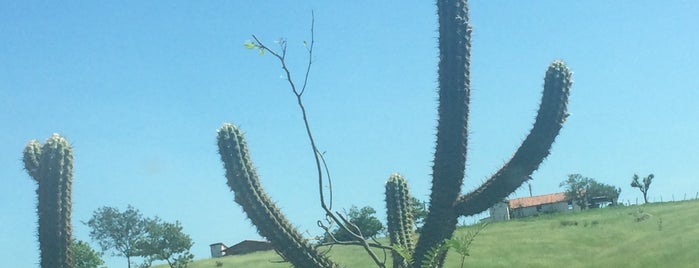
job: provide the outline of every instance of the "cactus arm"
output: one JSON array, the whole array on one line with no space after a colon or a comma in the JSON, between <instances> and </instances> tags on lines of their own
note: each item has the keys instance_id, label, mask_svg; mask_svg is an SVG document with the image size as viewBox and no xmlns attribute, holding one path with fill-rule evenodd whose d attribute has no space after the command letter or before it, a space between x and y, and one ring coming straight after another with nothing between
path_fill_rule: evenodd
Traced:
<instances>
[{"instance_id":1,"label":"cactus arm","mask_svg":"<svg viewBox=\"0 0 699 268\"><path fill-rule=\"evenodd\" d=\"M23 154L23 160L25 167L25 169L30 176L38 183L39 181L39 176L38 172L39 168L39 161L41 153L41 144L36 140L31 140L25 147Z\"/></svg>"},{"instance_id":2,"label":"cactus arm","mask_svg":"<svg viewBox=\"0 0 699 268\"><path fill-rule=\"evenodd\" d=\"M510 160L494 175L477 189L463 196L458 200L456 208L459 215L468 216L487 210L493 204L503 199L520 187L539 166L542 161L549 155L550 149L564 122L568 115L567 110L568 99L572 82L572 73L563 62L557 60L550 64L546 73L542 99L537 117L533 127L529 134Z\"/></svg>"},{"instance_id":3,"label":"cactus arm","mask_svg":"<svg viewBox=\"0 0 699 268\"><path fill-rule=\"evenodd\" d=\"M468 8L465 0L437 0L439 27L439 64L438 68L439 94L438 120L436 150L433 167L433 176L429 212L415 250L414 263L419 264L430 250L442 244L444 240L451 236L457 226L457 217L453 205L459 196L464 176L466 155L468 110L470 89L470 40L471 28L468 21Z\"/></svg>"},{"instance_id":4,"label":"cactus arm","mask_svg":"<svg viewBox=\"0 0 699 268\"><path fill-rule=\"evenodd\" d=\"M408 252L412 253L414 247L412 238L413 234L413 229L414 223L410 205L411 199L406 181L401 175L396 173L391 175L388 180L385 187L387 214L387 228L389 235L391 246L400 248L404 252ZM410 264L405 261L406 256L402 256L394 250L392 253L394 268L403 268Z\"/></svg>"},{"instance_id":5,"label":"cactus arm","mask_svg":"<svg viewBox=\"0 0 699 268\"><path fill-rule=\"evenodd\" d=\"M235 202L241 205L248 217L257 228L259 234L268 239L276 250L296 267L337 267L337 265L315 250L287 220L262 188L248 152L247 146L242 133L234 124L224 124L218 131L217 137L219 150L225 168L228 185L235 194Z\"/></svg>"}]
</instances>

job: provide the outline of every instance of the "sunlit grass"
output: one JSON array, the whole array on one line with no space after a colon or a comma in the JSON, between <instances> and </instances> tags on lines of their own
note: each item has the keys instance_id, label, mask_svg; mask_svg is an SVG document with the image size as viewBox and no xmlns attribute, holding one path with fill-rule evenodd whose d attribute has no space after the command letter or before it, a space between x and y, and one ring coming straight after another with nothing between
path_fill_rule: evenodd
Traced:
<instances>
[{"instance_id":1,"label":"sunlit grass","mask_svg":"<svg viewBox=\"0 0 699 268\"><path fill-rule=\"evenodd\" d=\"M689 201L660 203L638 206L596 209L575 213L548 215L492 224L480 233L471 246L470 257L466 258L466 267L697 267L699 260L699 201ZM258 267L263 268L290 267L289 263L277 263L281 258L271 251L238 256L201 260L190 265L191 268L208 268L217 267L217 262L221 262L221 267ZM330 253L331 258L345 267L376 267L360 247L343 247L335 246ZM460 258L457 254L449 253L446 267L459 267ZM649 218L638 223L636 219L639 212L653 215ZM456 235L464 235L471 227L463 227L458 230ZM377 252L378 256L383 256L381 252Z\"/></svg>"}]
</instances>

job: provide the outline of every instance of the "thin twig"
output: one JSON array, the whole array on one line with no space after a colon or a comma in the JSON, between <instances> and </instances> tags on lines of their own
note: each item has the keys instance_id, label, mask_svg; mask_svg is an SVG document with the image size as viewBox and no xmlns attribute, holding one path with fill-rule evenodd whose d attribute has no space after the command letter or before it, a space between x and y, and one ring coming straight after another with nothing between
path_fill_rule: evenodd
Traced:
<instances>
[{"instance_id":1,"label":"thin twig","mask_svg":"<svg viewBox=\"0 0 699 268\"><path fill-rule=\"evenodd\" d=\"M329 202L328 210L332 210L333 202L333 194L332 181L327 163L324 156L324 153L320 154L320 156L322 163L326 173L328 185L328 195L329 193L328 204Z\"/></svg>"},{"instance_id":2,"label":"thin twig","mask_svg":"<svg viewBox=\"0 0 699 268\"><path fill-rule=\"evenodd\" d=\"M327 165L314 140L307 115L306 109L302 100L302 96L306 89L309 76L312 64L312 55L314 44L314 15L312 12L311 39L310 46L306 45L309 53L309 58L303 84L300 92L294 83L289 69L286 63L286 58L287 45L286 40L280 40L281 54L280 54L266 46L256 35L251 35L255 41L255 46L262 51L267 51L279 60L286 75L287 80L293 92L296 97L297 103L302 113L303 120L308 138L310 142L315 161L318 178L320 201L321 205L327 216L337 223L339 227L351 234L365 250L379 267L385 267L385 261L381 262L374 252L371 250L371 246L363 236L361 236L361 232L358 227L350 222L340 214L335 215L331 210L332 204L332 186ZM323 168L325 168L328 178L328 183L330 187L330 206L326 205L323 187ZM352 232L347 226L349 224L360 233ZM328 229L324 228L326 233L330 233Z\"/></svg>"},{"instance_id":3,"label":"thin twig","mask_svg":"<svg viewBox=\"0 0 699 268\"><path fill-rule=\"evenodd\" d=\"M312 10L312 15L311 30L310 28L311 34L311 42L310 46L307 46L307 48L309 56L308 63L306 71L303 85L300 94L301 96L305 91L307 84L313 58L314 37L314 30L315 18L314 13Z\"/></svg>"}]
</instances>

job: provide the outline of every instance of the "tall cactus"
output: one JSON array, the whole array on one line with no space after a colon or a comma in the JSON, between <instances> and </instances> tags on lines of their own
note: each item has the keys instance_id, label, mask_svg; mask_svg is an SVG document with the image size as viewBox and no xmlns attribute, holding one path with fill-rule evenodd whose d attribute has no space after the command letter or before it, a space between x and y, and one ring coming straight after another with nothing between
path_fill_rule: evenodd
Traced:
<instances>
[{"instance_id":1,"label":"tall cactus","mask_svg":"<svg viewBox=\"0 0 699 268\"><path fill-rule=\"evenodd\" d=\"M414 245L413 236L414 219L411 210L411 198L406 180L399 174L395 173L390 176L386 184L385 190L387 213L387 228L389 235L391 246L400 250L405 254L412 254ZM400 252L392 252L393 260L393 267L398 268L407 267L406 256L401 255Z\"/></svg>"},{"instance_id":2,"label":"tall cactus","mask_svg":"<svg viewBox=\"0 0 699 268\"><path fill-rule=\"evenodd\" d=\"M533 128L509 161L489 179L472 192L462 195L461 190L465 174L468 133L468 120L470 97L470 66L471 28L469 23L467 0L437 0L439 28L439 64L438 68L439 96L437 137L434 157L429 211L419 239L412 254L412 267L416 268L426 263L431 267L443 267L446 251L443 245L453 234L456 228L458 217L474 215L483 211L512 193L526 181L546 157L567 116L567 105L572 83L572 73L562 61L555 61L550 64L545 74L542 98ZM276 233L290 234L295 232L282 217L259 186L254 170L248 158L244 142L237 129L231 125L225 125L219 132L219 144L231 187L236 193L236 201L242 206L261 234L269 239L278 239L283 244L303 243L284 236L275 237ZM389 177L386 194L391 242L401 248L413 249L406 231L410 213L401 213L400 205L391 202L402 202L408 196L398 196L407 186L403 178L397 175ZM324 264L315 259L308 262L293 262L298 267L331 267L335 265L329 261ZM232 181L236 180L249 181L243 190L236 190ZM293 252L302 256L317 256L311 248L298 249L307 253ZM236 144L221 144L222 136L231 136L235 134L235 138L224 138L228 140L235 140ZM224 154L230 154L224 147L236 151L236 158L227 160ZM400 260L393 267L404 267L408 264ZM394 259L401 257L394 254Z\"/></svg>"},{"instance_id":3,"label":"tall cactus","mask_svg":"<svg viewBox=\"0 0 699 268\"><path fill-rule=\"evenodd\" d=\"M72 253L70 249L72 230L71 219L72 203L71 199L73 158L71 146L66 139L57 134L53 134L42 146L38 141L32 140L25 146L23 160L27 173L37 182L38 210L39 223L38 230L38 236L40 247L40 264L42 268L68 268L73 267Z\"/></svg>"},{"instance_id":4,"label":"tall cactus","mask_svg":"<svg viewBox=\"0 0 699 268\"><path fill-rule=\"evenodd\" d=\"M562 61L554 61L547 70L544 83L544 90L537 117L532 130L510 160L486 182L474 191L465 195L460 195L464 174L467 149L467 129L470 86L470 51L471 29L468 18L467 0L437 0L439 23L439 48L440 52L439 73L439 119L436 150L434 159L432 187L429 212L414 254L414 265L422 263L432 250L441 246L454 232L458 217L472 215L483 211L516 190L537 169L539 165L550 152L551 147L567 116L567 102L572 83L571 72ZM442 266L446 251L436 257L438 266Z\"/></svg>"},{"instance_id":5,"label":"tall cactus","mask_svg":"<svg viewBox=\"0 0 699 268\"><path fill-rule=\"evenodd\" d=\"M286 219L261 186L255 169L252 163L242 132L234 124L224 124L218 131L217 137L219 152L226 171L227 184L235 194L235 202L241 205L248 217L257 228L259 234L269 240L274 248L287 260L291 262L295 267L338 267L334 263L314 249Z\"/></svg>"}]
</instances>

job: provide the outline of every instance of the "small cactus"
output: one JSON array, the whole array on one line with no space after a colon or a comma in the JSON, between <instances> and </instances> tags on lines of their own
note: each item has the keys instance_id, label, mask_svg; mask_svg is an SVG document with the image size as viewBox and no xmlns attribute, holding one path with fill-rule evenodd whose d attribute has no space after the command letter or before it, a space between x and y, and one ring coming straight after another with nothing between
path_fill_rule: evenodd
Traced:
<instances>
[{"instance_id":1,"label":"small cactus","mask_svg":"<svg viewBox=\"0 0 699 268\"><path fill-rule=\"evenodd\" d=\"M57 134L53 134L42 146L36 139L31 141L25 146L23 160L26 170L38 185L37 191L38 201L37 209L39 218L38 235L40 247L40 267L45 268L69 268L73 267L72 253L70 249L72 232L71 218L72 204L71 199L73 158L71 146L66 139Z\"/></svg>"},{"instance_id":2,"label":"small cactus","mask_svg":"<svg viewBox=\"0 0 699 268\"><path fill-rule=\"evenodd\" d=\"M387 228L389 235L391 246L408 253L412 253L414 245L413 238L413 233L414 221L411 210L411 198L406 180L399 174L395 173L390 176L385 186L386 190L385 194L387 211ZM393 266L399 268L408 267L409 263L407 263L406 256L402 256L399 252L393 252Z\"/></svg>"}]
</instances>

